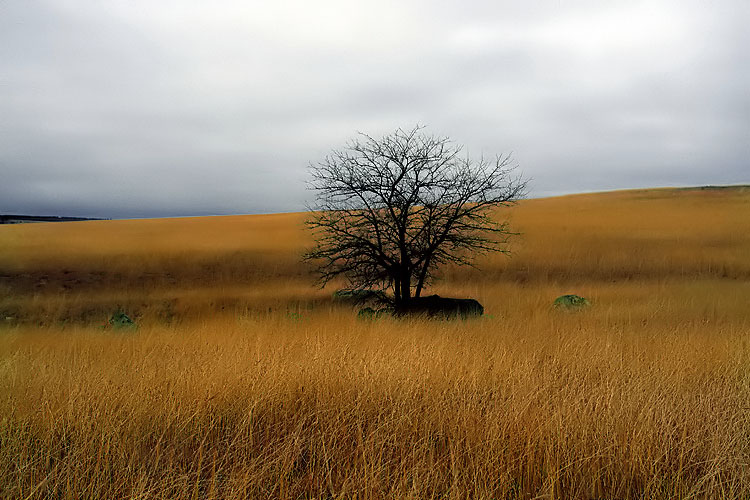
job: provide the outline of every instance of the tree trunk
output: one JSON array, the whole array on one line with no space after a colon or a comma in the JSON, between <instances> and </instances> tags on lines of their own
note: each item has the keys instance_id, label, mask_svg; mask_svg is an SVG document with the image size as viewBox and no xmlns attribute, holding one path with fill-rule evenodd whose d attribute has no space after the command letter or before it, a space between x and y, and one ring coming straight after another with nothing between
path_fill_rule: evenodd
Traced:
<instances>
[{"instance_id":1,"label":"tree trunk","mask_svg":"<svg viewBox=\"0 0 750 500\"><path fill-rule=\"evenodd\" d=\"M402 269L399 269L394 277L393 285L394 289L394 301L397 307L404 304L409 301L411 294L410 286L411 282L411 278L410 274Z\"/></svg>"},{"instance_id":2,"label":"tree trunk","mask_svg":"<svg viewBox=\"0 0 750 500\"><path fill-rule=\"evenodd\" d=\"M424 283L429 265L430 260L428 258L424 263L422 268L420 271L415 292L415 297L420 297L422 289L423 289Z\"/></svg>"},{"instance_id":3,"label":"tree trunk","mask_svg":"<svg viewBox=\"0 0 750 500\"><path fill-rule=\"evenodd\" d=\"M411 297L411 287L410 283L411 279L410 273L404 272L401 277L401 282L400 286L401 292L401 298L402 302L407 302Z\"/></svg>"}]
</instances>

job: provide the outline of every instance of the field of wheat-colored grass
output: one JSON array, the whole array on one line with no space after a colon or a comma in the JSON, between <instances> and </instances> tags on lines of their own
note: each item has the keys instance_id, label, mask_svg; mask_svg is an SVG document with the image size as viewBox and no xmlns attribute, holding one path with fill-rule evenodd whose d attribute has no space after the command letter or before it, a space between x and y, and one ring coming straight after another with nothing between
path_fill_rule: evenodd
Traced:
<instances>
[{"instance_id":1,"label":"field of wheat-colored grass","mask_svg":"<svg viewBox=\"0 0 750 500\"><path fill-rule=\"evenodd\" d=\"M485 307L485 317L463 321L400 319L357 320L356 310L331 302L331 289L317 290L299 256L312 241L303 228L304 214L35 224L0 227L0 497L17 499L286 498L459 499L750 498L750 188L640 190L529 200L500 213L521 234L512 241L512 254L481 257L478 269L447 268L429 293L478 299ZM591 308L572 313L552 309L552 300L567 292L591 298ZM121 332L106 326L107 317L119 309L137 319L138 330Z\"/></svg>"}]
</instances>

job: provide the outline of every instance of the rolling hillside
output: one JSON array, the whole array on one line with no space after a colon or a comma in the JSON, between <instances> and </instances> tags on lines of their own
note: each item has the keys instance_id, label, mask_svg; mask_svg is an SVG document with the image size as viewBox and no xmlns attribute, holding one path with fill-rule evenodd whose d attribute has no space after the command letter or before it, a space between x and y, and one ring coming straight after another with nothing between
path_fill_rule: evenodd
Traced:
<instances>
[{"instance_id":1,"label":"rolling hillside","mask_svg":"<svg viewBox=\"0 0 750 500\"><path fill-rule=\"evenodd\" d=\"M228 309L282 307L323 301L334 289L322 292L313 288L310 270L299 258L312 241L304 226L305 214L292 214L82 222L76 223L23 225L0 228L0 285L6 291L0 304L8 316L46 320L64 320L75 314L87 317L105 314L112 307L123 306L146 318L168 299L186 316ZM614 285L643 281L647 282L750 279L750 187L728 189L664 189L613 192L529 200L498 215L510 218L512 229L521 233L511 243L512 258L497 254L480 260L479 270L447 268L433 290L439 293L473 295L495 307L495 288L534 285L549 287L561 292L574 289L595 295ZM23 307L30 297L35 297L34 312ZM212 310L205 297L210 297L219 310Z\"/></svg>"},{"instance_id":2,"label":"rolling hillside","mask_svg":"<svg viewBox=\"0 0 750 500\"><path fill-rule=\"evenodd\" d=\"M18 499L47 498L229 498L510 498L710 498L743 499L750 494L750 188L637 190L530 200L502 213L521 234L513 241L513 257L488 256L479 263L481 270L448 268L432 291L448 296L475 297L485 305L486 316L466 321L385 318L374 321L358 320L354 309L331 302L331 289L317 290L299 256L311 240L303 228L304 214L84 222L0 226L0 497ZM554 310L551 301L563 292L588 296L592 306L577 312ZM138 330L118 331L105 324L108 317L120 308L137 319Z\"/></svg>"}]
</instances>

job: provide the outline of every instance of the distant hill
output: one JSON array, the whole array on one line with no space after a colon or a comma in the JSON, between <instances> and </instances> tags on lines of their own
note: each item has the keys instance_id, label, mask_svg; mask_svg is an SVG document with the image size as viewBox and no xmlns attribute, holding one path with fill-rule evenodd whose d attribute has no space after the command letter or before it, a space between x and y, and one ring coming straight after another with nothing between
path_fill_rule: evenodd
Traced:
<instances>
[{"instance_id":1,"label":"distant hill","mask_svg":"<svg viewBox=\"0 0 750 500\"><path fill-rule=\"evenodd\" d=\"M17 224L30 223L53 222L67 222L93 220L104 220L102 219L90 218L72 217L50 216L38 216L24 215L4 214L0 214L0 224Z\"/></svg>"},{"instance_id":2,"label":"distant hill","mask_svg":"<svg viewBox=\"0 0 750 500\"><path fill-rule=\"evenodd\" d=\"M690 187L686 187L676 188L682 190L731 190L735 189L743 191L750 188L750 184L736 184L734 185L710 185Z\"/></svg>"}]
</instances>

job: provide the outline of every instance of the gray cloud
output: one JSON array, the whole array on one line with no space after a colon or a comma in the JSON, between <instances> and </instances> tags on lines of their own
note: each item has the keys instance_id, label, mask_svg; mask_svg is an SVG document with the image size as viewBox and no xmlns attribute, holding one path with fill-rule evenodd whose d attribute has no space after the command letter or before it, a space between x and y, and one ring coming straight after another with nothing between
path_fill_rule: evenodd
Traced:
<instances>
[{"instance_id":1,"label":"gray cloud","mask_svg":"<svg viewBox=\"0 0 750 500\"><path fill-rule=\"evenodd\" d=\"M419 122L435 133L449 135L475 155L513 151L524 175L533 178L531 196L632 187L750 182L750 114L749 5L741 0L713 3L694 0L635 2L434 2L352 4L344 1L263 3L185 1L101 3L82 1L10 0L0 4L0 212L129 217L285 211L302 209L309 194L304 189L306 165L343 143L358 129L375 135Z\"/></svg>"}]
</instances>

